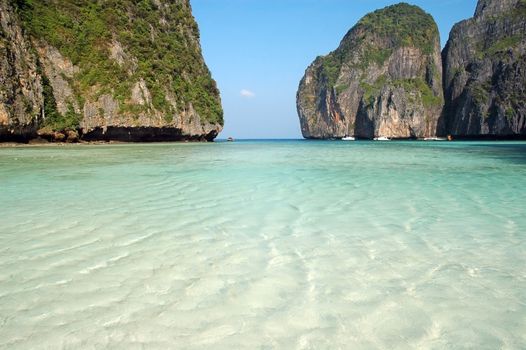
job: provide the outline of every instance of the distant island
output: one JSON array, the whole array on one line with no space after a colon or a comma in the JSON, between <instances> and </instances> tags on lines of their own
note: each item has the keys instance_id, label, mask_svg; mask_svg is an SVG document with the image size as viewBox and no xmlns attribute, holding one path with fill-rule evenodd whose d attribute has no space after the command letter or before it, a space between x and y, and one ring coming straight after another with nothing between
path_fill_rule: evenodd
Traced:
<instances>
[{"instance_id":1,"label":"distant island","mask_svg":"<svg viewBox=\"0 0 526 350\"><path fill-rule=\"evenodd\" d=\"M306 71L297 94L297 108L304 138L320 139L341 138L347 136L369 139L381 137L408 139L452 136L458 138L525 138L526 132L526 0L479 0L474 17L455 25L445 48L441 54L438 28L432 17L416 6L403 3L379 10L365 16L348 32L337 49L326 56L318 57Z\"/></svg>"},{"instance_id":2,"label":"distant island","mask_svg":"<svg viewBox=\"0 0 526 350\"><path fill-rule=\"evenodd\" d=\"M153 1L149 5L128 0L116 0L107 2L28 0L0 0L0 121L0 141L13 141L24 142L36 138L51 141L69 142L105 140L130 141L152 141L213 140L223 128L223 114L219 92L201 54L198 27L192 15L189 0Z\"/></svg>"}]
</instances>

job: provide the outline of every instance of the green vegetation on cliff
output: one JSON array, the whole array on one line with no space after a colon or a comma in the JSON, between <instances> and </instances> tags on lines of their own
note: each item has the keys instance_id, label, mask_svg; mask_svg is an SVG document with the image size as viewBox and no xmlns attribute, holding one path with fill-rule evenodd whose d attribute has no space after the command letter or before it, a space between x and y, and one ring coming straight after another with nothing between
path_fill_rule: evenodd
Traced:
<instances>
[{"instance_id":1,"label":"green vegetation on cliff","mask_svg":"<svg viewBox=\"0 0 526 350\"><path fill-rule=\"evenodd\" d=\"M77 98L80 102L95 91L99 96L107 92L120 102L121 112L131 114L143 112L149 107L130 103L132 86L143 78L152 97L152 103L155 109L164 113L166 119L185 109L190 102L201 117L213 123L223 123L223 114L216 85L203 61L199 45L199 33L187 0L163 1L135 0L14 0L27 31L38 40L42 40L55 47L81 69L71 81ZM112 47L116 42L120 43L123 52L121 61L110 59ZM169 102L170 97L177 106Z\"/></svg>"},{"instance_id":2,"label":"green vegetation on cliff","mask_svg":"<svg viewBox=\"0 0 526 350\"><path fill-rule=\"evenodd\" d=\"M517 48L523 39L523 35L520 33L520 23L523 22L526 17L526 0L519 0L511 10L494 13L486 16L486 22L490 25L494 26L498 28L500 24L505 23L509 30L514 27L519 30L518 32L512 33L507 33L501 36L497 34L500 32L503 34L501 29L493 29L493 37L479 38L478 42L476 37L470 39L470 41L475 41L475 54L477 59L481 60L487 58L502 58L505 56L507 51Z\"/></svg>"},{"instance_id":3,"label":"green vegetation on cliff","mask_svg":"<svg viewBox=\"0 0 526 350\"><path fill-rule=\"evenodd\" d=\"M367 105L371 106L373 104L380 93L382 88L386 83L388 78L384 75L381 76L381 77L376 80L374 84L370 84L363 81L360 82L360 86L364 92L363 99Z\"/></svg>"},{"instance_id":4,"label":"green vegetation on cliff","mask_svg":"<svg viewBox=\"0 0 526 350\"><path fill-rule=\"evenodd\" d=\"M482 55L491 57L509 49L515 47L522 41L522 37L518 35L515 36L503 38L495 42L489 47L482 52Z\"/></svg>"},{"instance_id":5,"label":"green vegetation on cliff","mask_svg":"<svg viewBox=\"0 0 526 350\"><path fill-rule=\"evenodd\" d=\"M441 106L444 102L442 98L434 94L434 93L430 86L421 78L416 78L414 79L402 79L394 80L393 83L396 86L401 87L407 92L413 92L419 94L423 104L426 107L434 107Z\"/></svg>"},{"instance_id":6,"label":"green vegetation on cliff","mask_svg":"<svg viewBox=\"0 0 526 350\"><path fill-rule=\"evenodd\" d=\"M438 29L432 16L428 14L418 7L404 3L400 3L374 12L367 15L361 19L357 26L366 31L372 32L382 39L387 38L392 41L392 47L399 47L408 46L420 48L424 54L431 54L434 49L434 44L437 37L438 39Z\"/></svg>"},{"instance_id":7,"label":"green vegetation on cliff","mask_svg":"<svg viewBox=\"0 0 526 350\"><path fill-rule=\"evenodd\" d=\"M374 84L370 84L363 81L360 82L360 86L364 93L363 98L367 105L371 106L380 94L382 89L386 85L392 85L396 87L401 88L407 93L415 93L421 99L424 106L427 107L433 107L440 106L443 102L442 98L434 94L430 86L421 78L409 79L402 79L390 80L384 75L383 75L375 81Z\"/></svg>"},{"instance_id":8,"label":"green vegetation on cliff","mask_svg":"<svg viewBox=\"0 0 526 350\"><path fill-rule=\"evenodd\" d=\"M355 66L363 70L367 69L370 65L375 64L379 66L383 65L397 47L417 47L426 55L432 54L439 37L438 28L432 16L418 7L405 3L401 3L376 11L365 16L350 31L343 40L339 48L335 51L326 56L318 58L321 63L323 75L330 86L335 86L339 74L344 61L348 63L350 56L355 55L358 49L360 53ZM372 41L378 44L364 44L364 41Z\"/></svg>"}]
</instances>

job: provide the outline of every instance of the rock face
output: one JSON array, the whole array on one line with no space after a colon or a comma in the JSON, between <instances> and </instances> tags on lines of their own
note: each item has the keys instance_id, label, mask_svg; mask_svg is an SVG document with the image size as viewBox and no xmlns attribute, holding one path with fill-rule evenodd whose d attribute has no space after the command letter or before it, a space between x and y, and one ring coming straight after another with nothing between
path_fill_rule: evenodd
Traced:
<instances>
[{"instance_id":1,"label":"rock face","mask_svg":"<svg viewBox=\"0 0 526 350\"><path fill-rule=\"evenodd\" d=\"M433 18L418 7L402 3L375 12L366 16L346 34L338 48L327 56L317 58L306 71L305 75L301 81L297 95L297 106L303 137L316 139L339 138L349 135L363 138L384 137L399 138L418 138L436 136L443 104L442 71L439 33Z\"/></svg>"},{"instance_id":2,"label":"rock face","mask_svg":"<svg viewBox=\"0 0 526 350\"><path fill-rule=\"evenodd\" d=\"M222 129L223 113L218 89L202 57L199 41L199 32L191 11L189 0L155 0L138 2L130 0L112 0L101 2L86 0L0 0L0 140L27 140L38 136L56 141L65 140L175 141L180 140L213 140ZM75 133L80 137L67 137Z\"/></svg>"},{"instance_id":3,"label":"rock face","mask_svg":"<svg viewBox=\"0 0 526 350\"><path fill-rule=\"evenodd\" d=\"M0 138L10 141L24 140L26 134L34 134L38 128L40 113L43 101L41 78L38 73L37 57L34 52L28 37L24 34L14 8L10 6L8 0L0 0Z\"/></svg>"},{"instance_id":4,"label":"rock face","mask_svg":"<svg viewBox=\"0 0 526 350\"><path fill-rule=\"evenodd\" d=\"M478 137L485 136L510 137L526 135L526 0L479 0L474 18L459 23L454 26L447 44L443 52L445 96L446 100L445 117L448 132L454 135L466 137Z\"/></svg>"}]
</instances>

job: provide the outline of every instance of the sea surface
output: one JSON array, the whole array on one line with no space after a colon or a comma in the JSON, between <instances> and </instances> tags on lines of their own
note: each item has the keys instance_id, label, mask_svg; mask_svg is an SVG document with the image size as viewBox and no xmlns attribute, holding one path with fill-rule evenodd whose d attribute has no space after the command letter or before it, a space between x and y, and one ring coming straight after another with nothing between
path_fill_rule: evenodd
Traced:
<instances>
[{"instance_id":1,"label":"sea surface","mask_svg":"<svg viewBox=\"0 0 526 350\"><path fill-rule=\"evenodd\" d=\"M526 349L526 142L468 142L464 143L386 142L247 141L235 143L96 145L0 148L0 349L500 349Z\"/></svg>"}]
</instances>

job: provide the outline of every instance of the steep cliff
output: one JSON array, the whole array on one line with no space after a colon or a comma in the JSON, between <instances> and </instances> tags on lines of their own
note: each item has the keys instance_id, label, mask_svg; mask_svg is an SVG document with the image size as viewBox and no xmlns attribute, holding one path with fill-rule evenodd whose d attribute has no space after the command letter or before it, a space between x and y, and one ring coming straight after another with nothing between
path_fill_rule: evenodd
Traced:
<instances>
[{"instance_id":1,"label":"steep cliff","mask_svg":"<svg viewBox=\"0 0 526 350\"><path fill-rule=\"evenodd\" d=\"M437 27L432 17L416 6L402 3L379 10L364 17L346 34L338 48L327 56L317 58L307 70L300 84L297 96L297 107L303 135L307 138L338 138L349 135L365 138L384 136L395 138L418 138L436 136L439 119L443 106L442 71L439 34Z\"/></svg>"},{"instance_id":2,"label":"steep cliff","mask_svg":"<svg viewBox=\"0 0 526 350\"><path fill-rule=\"evenodd\" d=\"M30 138L36 135L55 140L115 140L130 141L213 140L222 129L223 115L218 89L202 57L199 41L199 32L191 11L189 0L108 0L102 1L80 0L0 0L2 25L0 56L9 58L8 63L0 63L0 79L6 82L2 87L0 98L0 139L7 139L10 133Z\"/></svg>"},{"instance_id":3,"label":"steep cliff","mask_svg":"<svg viewBox=\"0 0 526 350\"><path fill-rule=\"evenodd\" d=\"M446 103L445 116L448 132L458 136L479 137L487 135L503 137L526 136L526 0L479 0L474 18L455 24L443 53L444 67L444 82Z\"/></svg>"},{"instance_id":4,"label":"steep cliff","mask_svg":"<svg viewBox=\"0 0 526 350\"><path fill-rule=\"evenodd\" d=\"M37 57L27 36L25 36L13 7L9 5L8 0L0 0L0 139L15 141L23 140L27 134L35 134L38 127L43 99L41 79L38 73Z\"/></svg>"}]
</instances>

